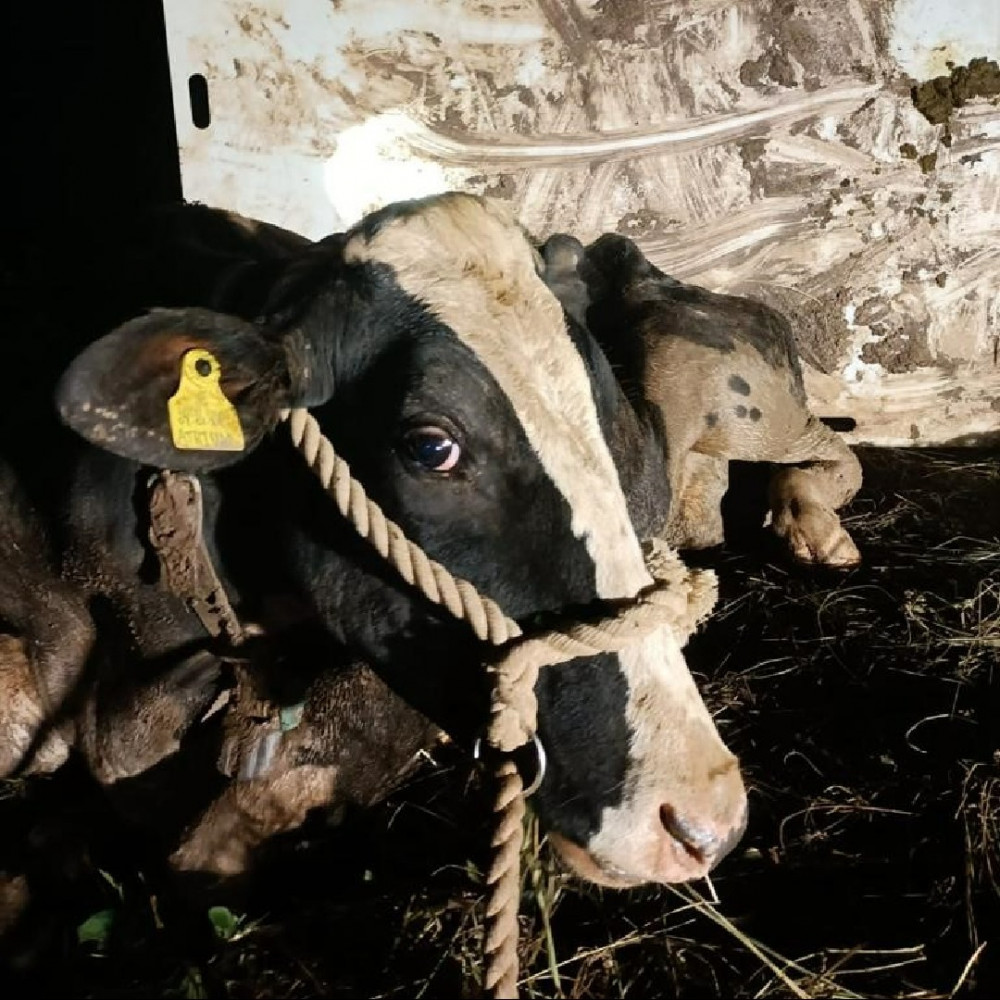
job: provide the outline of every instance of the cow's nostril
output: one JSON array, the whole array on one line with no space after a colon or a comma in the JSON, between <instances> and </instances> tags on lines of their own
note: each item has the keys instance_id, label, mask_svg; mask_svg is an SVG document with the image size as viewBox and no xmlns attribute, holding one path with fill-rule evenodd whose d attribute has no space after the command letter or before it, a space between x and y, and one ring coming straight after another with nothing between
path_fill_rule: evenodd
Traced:
<instances>
[{"instance_id":1,"label":"cow's nostril","mask_svg":"<svg viewBox=\"0 0 1000 1000\"><path fill-rule=\"evenodd\" d=\"M682 845L687 853L699 861L704 861L713 856L719 845L719 838L711 831L690 822L680 815L670 805L660 805L660 820L665 831Z\"/></svg>"}]
</instances>

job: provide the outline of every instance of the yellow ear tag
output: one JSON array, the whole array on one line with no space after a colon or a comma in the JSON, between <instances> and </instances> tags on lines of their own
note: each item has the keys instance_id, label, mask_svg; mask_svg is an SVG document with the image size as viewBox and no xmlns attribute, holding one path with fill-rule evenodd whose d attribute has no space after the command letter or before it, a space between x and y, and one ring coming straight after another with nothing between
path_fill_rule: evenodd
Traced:
<instances>
[{"instance_id":1,"label":"yellow ear tag","mask_svg":"<svg viewBox=\"0 0 1000 1000\"><path fill-rule=\"evenodd\" d=\"M236 409L223 393L219 384L221 369L217 360L209 351L202 349L190 349L182 356L180 380L177 391L168 401L168 416L173 445L179 449L194 449L210 451L242 451L245 446L243 433Z\"/></svg>"}]
</instances>

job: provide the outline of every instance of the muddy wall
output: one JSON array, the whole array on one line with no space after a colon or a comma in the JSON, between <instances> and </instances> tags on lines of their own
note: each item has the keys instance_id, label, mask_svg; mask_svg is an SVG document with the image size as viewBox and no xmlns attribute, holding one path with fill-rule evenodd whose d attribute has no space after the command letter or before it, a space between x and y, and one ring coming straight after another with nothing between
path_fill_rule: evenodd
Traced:
<instances>
[{"instance_id":1,"label":"muddy wall","mask_svg":"<svg viewBox=\"0 0 1000 1000\"><path fill-rule=\"evenodd\" d=\"M265 0L164 0L185 195L318 236L351 223L366 210L394 199L457 186L507 199L537 236L564 229L586 240L610 229L635 237L655 262L680 278L767 300L792 316L807 367L807 388L818 412L857 420L852 440L882 445L1000 441L1000 71L1000 4L993 0L680 0ZM210 105L192 117L189 79L203 75Z\"/></svg>"}]
</instances>

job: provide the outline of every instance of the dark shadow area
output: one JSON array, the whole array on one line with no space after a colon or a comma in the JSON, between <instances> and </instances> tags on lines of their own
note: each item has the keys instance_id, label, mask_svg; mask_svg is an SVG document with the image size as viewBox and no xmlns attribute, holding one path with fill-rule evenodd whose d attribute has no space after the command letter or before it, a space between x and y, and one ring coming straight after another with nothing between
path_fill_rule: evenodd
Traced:
<instances>
[{"instance_id":1,"label":"dark shadow area","mask_svg":"<svg viewBox=\"0 0 1000 1000\"><path fill-rule=\"evenodd\" d=\"M58 466L62 433L54 418L51 400L55 378L82 345L147 305L128 274L129 258L120 252L122 242L154 205L180 199L180 182L162 7L159 0L61 0L52 4L14 4L7 13L4 35L7 50L4 68L9 113L7 155L9 193L0 273L6 318L0 336L0 370L4 378L4 397L0 409L0 449L21 470L39 469L40 486L27 479L23 484L37 505L49 488L42 465Z\"/></svg>"},{"instance_id":2,"label":"dark shadow area","mask_svg":"<svg viewBox=\"0 0 1000 1000\"><path fill-rule=\"evenodd\" d=\"M12 193L5 212L9 238L4 255L51 266L50 276L60 284L85 275L93 262L93 251L112 238L117 227L148 205L180 197L180 186L162 9L159 0L60 0L56 3L11 5L5 27L8 124L15 141L7 158Z\"/></svg>"}]
</instances>

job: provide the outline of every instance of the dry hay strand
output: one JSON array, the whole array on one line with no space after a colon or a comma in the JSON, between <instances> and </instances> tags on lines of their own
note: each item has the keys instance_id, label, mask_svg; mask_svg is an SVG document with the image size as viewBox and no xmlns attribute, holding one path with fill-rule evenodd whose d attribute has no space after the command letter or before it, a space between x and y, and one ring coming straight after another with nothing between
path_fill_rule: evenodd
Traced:
<instances>
[{"instance_id":1,"label":"dry hay strand","mask_svg":"<svg viewBox=\"0 0 1000 1000\"><path fill-rule=\"evenodd\" d=\"M867 484L844 518L865 556L859 569L837 574L794 567L764 532L691 558L720 572L720 610L690 643L686 654L724 739L741 758L750 790L751 822L743 843L712 875L719 899L692 890L650 887L619 893L581 884L561 873L529 812L523 861L520 954L524 997L810 997L933 998L991 993L1000 983L991 935L1000 922L1000 763L996 758L1000 692L995 676L1000 613L1000 462L997 455L862 451ZM242 911L248 934L205 951L163 943L178 919L163 911L165 930L134 931L123 948L93 956L50 946L34 980L36 995L165 995L164 981L192 996L354 997L475 996L480 982L481 905L490 821L486 799L461 752L445 748L383 805L334 829L320 821L275 851L274 869ZM150 892L119 844L91 846L93 861L125 886L123 927L149 926ZM0 822L29 803L20 794L0 802ZM72 912L61 940L70 940L87 906ZM93 908L109 905L105 889L86 897ZM56 904L71 897L61 882Z\"/></svg>"}]
</instances>

